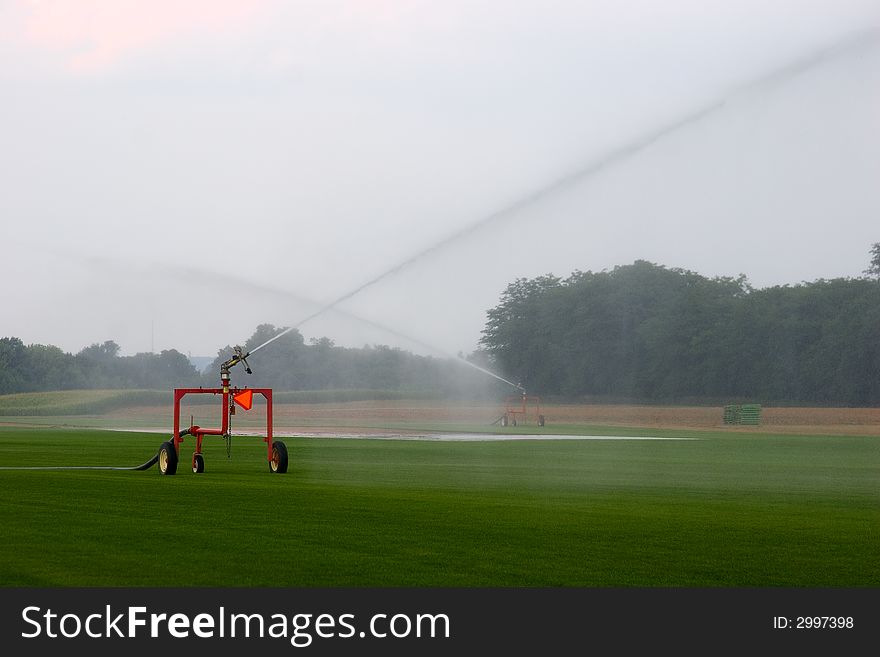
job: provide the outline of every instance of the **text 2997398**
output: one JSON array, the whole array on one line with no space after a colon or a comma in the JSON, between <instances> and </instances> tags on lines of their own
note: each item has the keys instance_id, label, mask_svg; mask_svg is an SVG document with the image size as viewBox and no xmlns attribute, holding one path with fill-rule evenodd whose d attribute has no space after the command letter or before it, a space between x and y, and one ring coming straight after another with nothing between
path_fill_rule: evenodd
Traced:
<instances>
[{"instance_id":1,"label":"text 2997398","mask_svg":"<svg viewBox=\"0 0 880 657\"><path fill-rule=\"evenodd\" d=\"M831 630L850 629L854 629L854 618L850 616L799 616L792 618L781 616L773 616L773 629L796 629L801 630L808 629L827 629Z\"/></svg>"}]
</instances>

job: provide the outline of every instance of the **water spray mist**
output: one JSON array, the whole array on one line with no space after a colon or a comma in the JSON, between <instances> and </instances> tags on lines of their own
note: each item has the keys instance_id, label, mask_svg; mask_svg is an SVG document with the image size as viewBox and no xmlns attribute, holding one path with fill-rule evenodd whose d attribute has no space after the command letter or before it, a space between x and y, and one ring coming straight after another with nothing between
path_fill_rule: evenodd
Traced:
<instances>
[{"instance_id":1,"label":"water spray mist","mask_svg":"<svg viewBox=\"0 0 880 657\"><path fill-rule=\"evenodd\" d=\"M295 329L357 295L366 289L395 274L424 258L449 246L492 224L508 218L516 214L636 156L657 142L703 120L722 109L732 99L754 91L765 90L779 85L825 62L858 49L876 45L880 37L880 29L875 28L843 39L833 46L803 57L733 90L722 98L687 114L677 120L643 135L609 152L566 175L562 176L492 213L469 224L460 230L409 257L320 308L296 324L283 330L245 355L253 354ZM467 364L516 388L520 386L461 358Z\"/></svg>"}]
</instances>

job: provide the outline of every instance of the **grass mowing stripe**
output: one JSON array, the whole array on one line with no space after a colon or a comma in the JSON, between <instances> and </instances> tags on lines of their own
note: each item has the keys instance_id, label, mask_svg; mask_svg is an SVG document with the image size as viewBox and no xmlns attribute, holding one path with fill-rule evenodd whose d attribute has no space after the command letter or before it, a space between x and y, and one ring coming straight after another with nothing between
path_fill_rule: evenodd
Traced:
<instances>
[{"instance_id":1,"label":"grass mowing stripe","mask_svg":"<svg viewBox=\"0 0 880 657\"><path fill-rule=\"evenodd\" d=\"M195 476L184 466L176 477L162 477L156 472L1 472L0 524L6 536L0 549L0 581L4 585L273 586L878 586L879 511L877 485L878 441L872 438L734 436L706 433L704 441L684 443L576 442L451 443L301 439L289 440L291 471L286 475L269 474L261 439L237 438L228 461L222 441L206 442L206 473ZM101 432L0 429L0 465L138 463L158 447L160 436ZM182 467L192 444L184 443Z\"/></svg>"}]
</instances>

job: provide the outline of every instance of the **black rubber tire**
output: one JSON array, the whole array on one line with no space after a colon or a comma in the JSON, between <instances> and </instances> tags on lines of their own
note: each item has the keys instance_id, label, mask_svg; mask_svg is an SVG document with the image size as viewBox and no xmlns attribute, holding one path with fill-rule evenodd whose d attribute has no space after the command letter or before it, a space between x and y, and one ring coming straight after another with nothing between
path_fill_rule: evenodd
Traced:
<instances>
[{"instance_id":1,"label":"black rubber tire","mask_svg":"<svg viewBox=\"0 0 880 657\"><path fill-rule=\"evenodd\" d=\"M515 417L513 417L511 422L512 426L516 427L517 425L517 421Z\"/></svg>"},{"instance_id":2,"label":"black rubber tire","mask_svg":"<svg viewBox=\"0 0 880 657\"><path fill-rule=\"evenodd\" d=\"M205 466L203 455L199 453L193 455L193 464L192 468L194 474L203 473Z\"/></svg>"},{"instance_id":3,"label":"black rubber tire","mask_svg":"<svg viewBox=\"0 0 880 657\"><path fill-rule=\"evenodd\" d=\"M172 475L176 474L178 462L178 455L176 450L172 441L165 441L161 446L158 455L158 465L160 473L164 475Z\"/></svg>"},{"instance_id":4,"label":"black rubber tire","mask_svg":"<svg viewBox=\"0 0 880 657\"><path fill-rule=\"evenodd\" d=\"M273 441L272 458L269 463L270 471L274 473L286 473L288 469L288 452L285 444L280 441Z\"/></svg>"},{"instance_id":5,"label":"black rubber tire","mask_svg":"<svg viewBox=\"0 0 880 657\"><path fill-rule=\"evenodd\" d=\"M545 426L545 419L544 415L539 415L538 418L538 426L542 426L541 427Z\"/></svg>"}]
</instances>

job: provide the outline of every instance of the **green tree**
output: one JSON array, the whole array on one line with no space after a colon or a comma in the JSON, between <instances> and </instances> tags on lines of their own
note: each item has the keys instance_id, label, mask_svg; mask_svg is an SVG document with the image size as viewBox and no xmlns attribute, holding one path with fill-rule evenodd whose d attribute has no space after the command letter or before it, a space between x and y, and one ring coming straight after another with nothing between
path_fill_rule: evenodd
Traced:
<instances>
[{"instance_id":1,"label":"green tree","mask_svg":"<svg viewBox=\"0 0 880 657\"><path fill-rule=\"evenodd\" d=\"M488 320L480 342L494 362L502 364L502 369L519 383L529 386L539 383L546 370L546 359L551 357L540 344L555 344L548 332L556 328L559 323L543 321L549 309L546 302L546 295L560 286L560 279L551 274L533 279L519 279L508 285L501 298L499 305L487 312Z\"/></svg>"},{"instance_id":2,"label":"green tree","mask_svg":"<svg viewBox=\"0 0 880 657\"><path fill-rule=\"evenodd\" d=\"M70 354L63 352L59 347L35 344L27 346L27 369L26 376L30 381L29 389L37 391L72 389L82 387L84 382L74 357Z\"/></svg>"},{"instance_id":3,"label":"green tree","mask_svg":"<svg viewBox=\"0 0 880 657\"><path fill-rule=\"evenodd\" d=\"M87 388L122 388L126 387L125 377L120 370L118 357L120 346L111 339L100 344L94 343L78 352L75 357L77 363L85 378Z\"/></svg>"},{"instance_id":4,"label":"green tree","mask_svg":"<svg viewBox=\"0 0 880 657\"><path fill-rule=\"evenodd\" d=\"M13 337L0 338L0 394L19 392L26 389L26 377L25 372L27 355L25 346L19 338Z\"/></svg>"},{"instance_id":5,"label":"green tree","mask_svg":"<svg viewBox=\"0 0 880 657\"><path fill-rule=\"evenodd\" d=\"M869 266L864 273L869 276L875 278L880 279L880 242L874 243L870 251L871 258Z\"/></svg>"},{"instance_id":6,"label":"green tree","mask_svg":"<svg viewBox=\"0 0 880 657\"><path fill-rule=\"evenodd\" d=\"M880 403L880 285L865 279L840 279L754 290L744 277L710 279L689 271L638 261L603 272L577 272L563 282L550 276L530 281L521 279L508 286L497 307L490 310L481 344L496 368L521 381L534 393L655 401L743 399L775 401L870 405Z\"/></svg>"}]
</instances>

